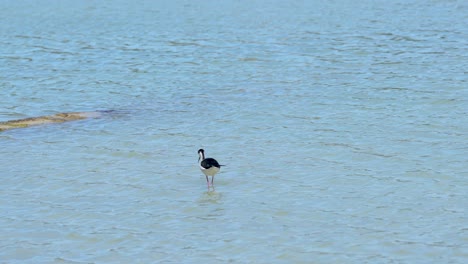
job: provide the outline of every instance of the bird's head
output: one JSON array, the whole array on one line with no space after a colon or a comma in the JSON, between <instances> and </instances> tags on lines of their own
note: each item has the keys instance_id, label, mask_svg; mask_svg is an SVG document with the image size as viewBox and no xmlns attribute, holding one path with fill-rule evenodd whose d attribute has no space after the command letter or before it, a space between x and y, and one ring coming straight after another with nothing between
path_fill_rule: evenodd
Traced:
<instances>
[{"instance_id":1,"label":"bird's head","mask_svg":"<svg viewBox=\"0 0 468 264\"><path fill-rule=\"evenodd\" d=\"M204 157L204 149L199 149L198 151L199 157L198 161L202 160Z\"/></svg>"}]
</instances>

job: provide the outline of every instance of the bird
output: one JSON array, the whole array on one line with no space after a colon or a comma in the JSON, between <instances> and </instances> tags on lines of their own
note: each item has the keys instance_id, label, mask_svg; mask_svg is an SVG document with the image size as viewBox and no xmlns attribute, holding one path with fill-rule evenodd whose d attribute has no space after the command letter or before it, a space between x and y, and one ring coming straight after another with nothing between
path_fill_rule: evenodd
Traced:
<instances>
[{"instance_id":1,"label":"bird","mask_svg":"<svg viewBox=\"0 0 468 264\"><path fill-rule=\"evenodd\" d=\"M208 176L211 176L211 185L214 189L213 180L214 182L214 177L220 170L221 166L225 166L219 164L218 161L213 158L205 158L204 149L200 149L198 150L199 158L199 166L201 171L205 174L207 182L208 190L210 187L210 182Z\"/></svg>"}]
</instances>

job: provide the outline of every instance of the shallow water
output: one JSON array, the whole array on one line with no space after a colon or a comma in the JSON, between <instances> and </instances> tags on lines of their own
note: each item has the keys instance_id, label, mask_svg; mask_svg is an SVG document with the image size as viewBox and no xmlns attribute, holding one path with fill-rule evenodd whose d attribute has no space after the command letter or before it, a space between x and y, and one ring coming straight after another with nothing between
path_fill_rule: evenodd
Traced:
<instances>
[{"instance_id":1,"label":"shallow water","mask_svg":"<svg viewBox=\"0 0 468 264\"><path fill-rule=\"evenodd\" d=\"M74 111L116 110L94 119L13 130L0 133L2 190L0 194L0 263L464 263L468 257L468 222L466 206L468 195L468 138L467 39L468 5L463 1L363 1L351 4L344 1L277 2L237 1L232 3L175 1L164 3L149 1L4 1L0 10L0 90L0 121ZM225 166L215 179L216 190L208 193L204 176L197 167L197 151L200 147Z\"/></svg>"}]
</instances>

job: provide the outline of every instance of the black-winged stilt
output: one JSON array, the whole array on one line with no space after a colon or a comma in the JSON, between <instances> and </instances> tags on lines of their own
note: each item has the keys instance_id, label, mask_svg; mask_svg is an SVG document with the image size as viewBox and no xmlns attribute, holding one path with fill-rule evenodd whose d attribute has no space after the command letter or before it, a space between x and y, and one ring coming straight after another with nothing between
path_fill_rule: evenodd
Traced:
<instances>
[{"instance_id":1,"label":"black-winged stilt","mask_svg":"<svg viewBox=\"0 0 468 264\"><path fill-rule=\"evenodd\" d=\"M220 170L221 165L214 159L212 158L205 158L204 149L200 149L198 150L199 158L199 164L201 171L205 174L207 182L208 188L209 190L210 186L210 183L208 177L209 176L211 176L211 185L214 189L213 180L214 182L214 177Z\"/></svg>"}]
</instances>

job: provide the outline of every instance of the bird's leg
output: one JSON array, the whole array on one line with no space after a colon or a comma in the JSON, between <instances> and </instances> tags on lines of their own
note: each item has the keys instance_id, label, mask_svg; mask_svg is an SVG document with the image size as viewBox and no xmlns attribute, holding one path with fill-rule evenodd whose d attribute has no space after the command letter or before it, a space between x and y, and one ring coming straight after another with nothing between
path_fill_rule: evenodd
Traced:
<instances>
[{"instance_id":1,"label":"bird's leg","mask_svg":"<svg viewBox=\"0 0 468 264\"><path fill-rule=\"evenodd\" d=\"M208 188L209 190L210 186L209 180L207 174L206 176L205 174Z\"/></svg>"},{"instance_id":2,"label":"bird's leg","mask_svg":"<svg viewBox=\"0 0 468 264\"><path fill-rule=\"evenodd\" d=\"M214 176L212 176L211 183L212 186L214 186L213 181L214 183Z\"/></svg>"}]
</instances>

